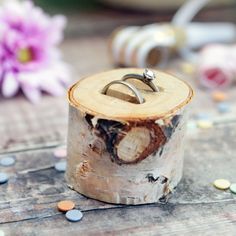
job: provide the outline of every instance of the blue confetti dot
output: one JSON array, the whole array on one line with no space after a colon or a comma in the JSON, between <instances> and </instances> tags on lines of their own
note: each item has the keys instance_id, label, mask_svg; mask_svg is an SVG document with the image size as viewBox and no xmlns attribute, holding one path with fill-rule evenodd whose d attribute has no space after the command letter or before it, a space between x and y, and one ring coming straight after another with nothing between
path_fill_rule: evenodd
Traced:
<instances>
[{"instance_id":1,"label":"blue confetti dot","mask_svg":"<svg viewBox=\"0 0 236 236\"><path fill-rule=\"evenodd\" d=\"M73 222L77 222L81 220L83 216L83 214L80 210L74 209L75 210L71 210L67 211L66 215L65 215L67 219L68 220Z\"/></svg>"},{"instance_id":2,"label":"blue confetti dot","mask_svg":"<svg viewBox=\"0 0 236 236\"><path fill-rule=\"evenodd\" d=\"M195 116L197 120L206 120L210 119L210 115L207 113L202 112L195 115Z\"/></svg>"},{"instance_id":3,"label":"blue confetti dot","mask_svg":"<svg viewBox=\"0 0 236 236\"><path fill-rule=\"evenodd\" d=\"M61 162L57 162L55 165L55 169L60 172L65 172L67 164L66 165L66 161L59 161Z\"/></svg>"},{"instance_id":4,"label":"blue confetti dot","mask_svg":"<svg viewBox=\"0 0 236 236\"><path fill-rule=\"evenodd\" d=\"M219 103L217 107L219 112L222 113L226 113L230 111L230 105L229 104L224 102L225 103L221 102L223 103Z\"/></svg>"},{"instance_id":5,"label":"blue confetti dot","mask_svg":"<svg viewBox=\"0 0 236 236\"><path fill-rule=\"evenodd\" d=\"M10 166L14 164L15 163L15 159L13 157L9 156L10 157L5 157L0 159L0 165L8 167L6 166Z\"/></svg>"},{"instance_id":6,"label":"blue confetti dot","mask_svg":"<svg viewBox=\"0 0 236 236\"><path fill-rule=\"evenodd\" d=\"M7 174L2 172L0 172L0 184L3 184L9 181L7 180L9 179Z\"/></svg>"}]
</instances>

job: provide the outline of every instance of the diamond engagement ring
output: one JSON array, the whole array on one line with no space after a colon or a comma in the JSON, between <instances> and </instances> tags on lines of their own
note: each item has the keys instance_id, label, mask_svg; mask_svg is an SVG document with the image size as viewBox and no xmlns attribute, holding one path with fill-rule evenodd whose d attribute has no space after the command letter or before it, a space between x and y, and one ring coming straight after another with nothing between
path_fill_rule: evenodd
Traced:
<instances>
[{"instance_id":1,"label":"diamond engagement ring","mask_svg":"<svg viewBox=\"0 0 236 236\"><path fill-rule=\"evenodd\" d=\"M153 71L150 70L146 68L144 72L143 71L143 75L137 74L127 74L123 76L122 80L125 81L129 79L137 79L141 81L150 87L154 92L158 92L160 91L158 87L153 83L153 81L156 77Z\"/></svg>"}]
</instances>

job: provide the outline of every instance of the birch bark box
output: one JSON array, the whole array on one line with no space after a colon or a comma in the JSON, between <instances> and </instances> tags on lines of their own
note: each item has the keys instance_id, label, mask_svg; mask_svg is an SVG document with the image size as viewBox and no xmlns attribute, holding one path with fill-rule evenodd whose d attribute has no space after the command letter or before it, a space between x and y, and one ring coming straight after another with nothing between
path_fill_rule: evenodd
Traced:
<instances>
[{"instance_id":1,"label":"birch bark box","mask_svg":"<svg viewBox=\"0 0 236 236\"><path fill-rule=\"evenodd\" d=\"M186 120L186 107L193 95L193 91L189 85L171 75L155 70L156 78L153 82L161 90L155 93L145 84L137 80L129 80L141 93L145 101L141 104L137 104L136 100L132 93L124 86L117 84L109 88L107 95L101 92L106 85L112 81L121 79L126 74L132 73L143 74L143 69L128 68L113 70L93 75L79 81L68 90L69 108L68 147L68 161L66 173L66 178L69 186L83 195L106 202L121 204L137 204L152 203L160 201L164 203L182 178L185 128Z\"/></svg>"}]
</instances>

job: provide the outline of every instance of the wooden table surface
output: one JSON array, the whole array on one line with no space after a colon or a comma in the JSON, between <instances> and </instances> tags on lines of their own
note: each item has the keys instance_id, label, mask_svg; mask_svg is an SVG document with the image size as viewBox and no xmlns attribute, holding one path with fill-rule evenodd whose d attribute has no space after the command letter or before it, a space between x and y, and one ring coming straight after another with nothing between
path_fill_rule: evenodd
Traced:
<instances>
[{"instance_id":1,"label":"wooden table surface","mask_svg":"<svg viewBox=\"0 0 236 236\"><path fill-rule=\"evenodd\" d=\"M66 143L67 121L67 102L66 97L56 98L45 95L39 104L33 105L20 96L13 99L6 100L0 99L0 156L14 154L16 158L16 164L11 167L0 167L0 171L7 172L10 176L9 182L0 186L0 229L4 230L6 236L13 235L125 235L236 235L236 196L227 191L221 191L214 188L211 183L218 178L226 178L236 183L236 122L225 122L219 123L210 129L193 132L188 132L187 136L183 179L167 204L154 204L135 206L112 205L87 198L69 189L66 184L63 173L59 173L54 169L54 165L57 160L53 155L54 147ZM101 36L92 36L65 40L62 46L66 59L74 68L74 81L84 76L112 68L107 55L106 38ZM75 223L68 222L63 214L56 209L56 203L60 200L69 198L75 201L77 207L83 211L84 217L82 221ZM208 92L196 89L196 95L192 105L192 115L203 111L218 116L215 105L212 101ZM231 114L236 114L236 86L228 91L233 110ZM172 69L171 72L187 80L194 86L195 82L189 75L180 73L177 69Z\"/></svg>"}]
</instances>

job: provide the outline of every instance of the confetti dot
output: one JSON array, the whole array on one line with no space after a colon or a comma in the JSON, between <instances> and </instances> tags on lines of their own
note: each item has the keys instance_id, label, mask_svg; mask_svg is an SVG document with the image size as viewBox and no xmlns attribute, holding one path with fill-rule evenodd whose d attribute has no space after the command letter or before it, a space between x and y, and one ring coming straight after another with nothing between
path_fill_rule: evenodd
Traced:
<instances>
[{"instance_id":1,"label":"confetti dot","mask_svg":"<svg viewBox=\"0 0 236 236\"><path fill-rule=\"evenodd\" d=\"M190 122L187 122L187 132L188 134L192 134L196 132L197 132L198 129L197 128L196 122L192 121L188 121Z\"/></svg>"},{"instance_id":2,"label":"confetti dot","mask_svg":"<svg viewBox=\"0 0 236 236\"><path fill-rule=\"evenodd\" d=\"M226 113L230 111L230 105L229 104L225 102L222 102L218 104L217 107L219 112L222 113Z\"/></svg>"},{"instance_id":3,"label":"confetti dot","mask_svg":"<svg viewBox=\"0 0 236 236\"><path fill-rule=\"evenodd\" d=\"M187 124L187 128L191 129L195 129L196 127L196 122L192 121L189 121Z\"/></svg>"},{"instance_id":4,"label":"confetti dot","mask_svg":"<svg viewBox=\"0 0 236 236\"><path fill-rule=\"evenodd\" d=\"M228 180L224 179L218 179L213 182L215 183L213 183L216 188L221 190L225 190L229 188L230 186L230 182Z\"/></svg>"},{"instance_id":5,"label":"confetti dot","mask_svg":"<svg viewBox=\"0 0 236 236\"><path fill-rule=\"evenodd\" d=\"M236 183L234 183L230 185L230 191L235 194L236 194Z\"/></svg>"},{"instance_id":6,"label":"confetti dot","mask_svg":"<svg viewBox=\"0 0 236 236\"><path fill-rule=\"evenodd\" d=\"M66 215L65 215L68 220L74 222L76 222L81 220L83 216L82 212L76 209L68 211L67 211Z\"/></svg>"},{"instance_id":7,"label":"confetti dot","mask_svg":"<svg viewBox=\"0 0 236 236\"><path fill-rule=\"evenodd\" d=\"M65 212L71 210L75 207L75 203L72 201L68 200L65 200L58 202L57 206L59 211Z\"/></svg>"},{"instance_id":8,"label":"confetti dot","mask_svg":"<svg viewBox=\"0 0 236 236\"><path fill-rule=\"evenodd\" d=\"M67 154L67 152L66 148L58 148L56 149L55 149L53 153L55 157L60 158L66 158Z\"/></svg>"},{"instance_id":9,"label":"confetti dot","mask_svg":"<svg viewBox=\"0 0 236 236\"><path fill-rule=\"evenodd\" d=\"M195 115L197 120L209 120L210 119L210 115L208 113L204 113L202 112L200 113L199 113Z\"/></svg>"},{"instance_id":10,"label":"confetti dot","mask_svg":"<svg viewBox=\"0 0 236 236\"><path fill-rule=\"evenodd\" d=\"M2 230L0 230L0 236L5 236L5 232Z\"/></svg>"},{"instance_id":11,"label":"confetti dot","mask_svg":"<svg viewBox=\"0 0 236 236\"><path fill-rule=\"evenodd\" d=\"M66 165L67 167L66 161L59 161L61 162L57 162L55 165L55 169L60 172L64 172L66 169Z\"/></svg>"},{"instance_id":12,"label":"confetti dot","mask_svg":"<svg viewBox=\"0 0 236 236\"><path fill-rule=\"evenodd\" d=\"M191 75L195 72L195 66L192 64L187 62L183 62L182 64L181 62L181 70L185 73Z\"/></svg>"},{"instance_id":13,"label":"confetti dot","mask_svg":"<svg viewBox=\"0 0 236 236\"><path fill-rule=\"evenodd\" d=\"M202 129L208 129L213 127L213 122L208 120L201 120L197 122L197 126Z\"/></svg>"},{"instance_id":14,"label":"confetti dot","mask_svg":"<svg viewBox=\"0 0 236 236\"><path fill-rule=\"evenodd\" d=\"M10 166L14 164L15 163L15 159L13 157L9 156L10 157L5 157L0 159L0 165L5 166Z\"/></svg>"},{"instance_id":15,"label":"confetti dot","mask_svg":"<svg viewBox=\"0 0 236 236\"><path fill-rule=\"evenodd\" d=\"M223 92L219 91L216 91L212 93L212 97L215 102L222 102L226 100L227 99L227 95Z\"/></svg>"},{"instance_id":16,"label":"confetti dot","mask_svg":"<svg viewBox=\"0 0 236 236\"><path fill-rule=\"evenodd\" d=\"M0 172L0 184L3 184L9 181L7 180L9 179L7 174L2 172Z\"/></svg>"}]
</instances>

